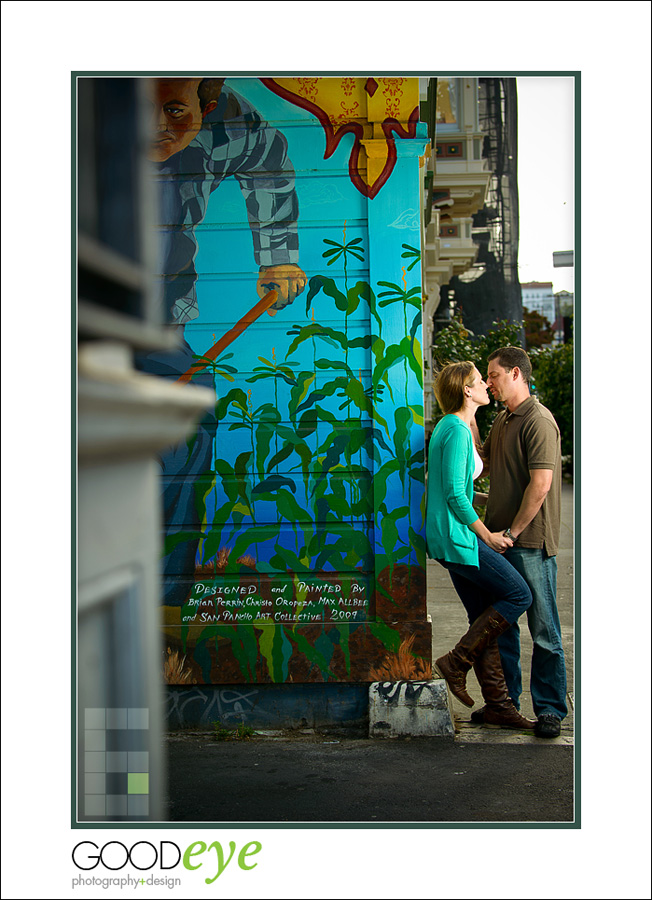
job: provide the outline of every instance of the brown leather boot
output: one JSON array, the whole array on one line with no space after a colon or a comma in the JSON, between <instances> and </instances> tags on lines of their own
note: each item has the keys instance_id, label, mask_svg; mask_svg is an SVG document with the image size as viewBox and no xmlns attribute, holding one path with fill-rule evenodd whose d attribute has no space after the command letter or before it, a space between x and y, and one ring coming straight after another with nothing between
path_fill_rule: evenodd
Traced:
<instances>
[{"instance_id":1,"label":"brown leather boot","mask_svg":"<svg viewBox=\"0 0 652 900\"><path fill-rule=\"evenodd\" d=\"M470 707L474 705L474 701L466 691L466 674L474 664L490 640L497 637L509 628L510 624L492 607L488 607L472 624L468 631L460 640L453 650L436 660L435 665L436 669L445 679L451 691L461 702Z\"/></svg>"},{"instance_id":2,"label":"brown leather boot","mask_svg":"<svg viewBox=\"0 0 652 900\"><path fill-rule=\"evenodd\" d=\"M474 664L474 670L480 684L485 704L482 711L484 724L496 727L505 727L528 730L533 730L537 721L527 719L517 710L509 696L502 667L497 640L493 638L486 645L484 649Z\"/></svg>"}]
</instances>

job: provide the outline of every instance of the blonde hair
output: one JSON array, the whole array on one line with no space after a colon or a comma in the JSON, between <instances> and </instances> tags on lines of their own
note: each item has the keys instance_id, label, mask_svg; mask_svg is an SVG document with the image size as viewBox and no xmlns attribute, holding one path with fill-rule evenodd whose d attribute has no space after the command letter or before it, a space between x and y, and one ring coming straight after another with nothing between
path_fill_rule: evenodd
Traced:
<instances>
[{"instance_id":1,"label":"blonde hair","mask_svg":"<svg viewBox=\"0 0 652 900\"><path fill-rule=\"evenodd\" d=\"M449 363L441 370L436 377L434 384L434 394L441 409L444 414L457 413L464 405L464 387L474 383L476 367L474 363L470 361Z\"/></svg>"}]
</instances>

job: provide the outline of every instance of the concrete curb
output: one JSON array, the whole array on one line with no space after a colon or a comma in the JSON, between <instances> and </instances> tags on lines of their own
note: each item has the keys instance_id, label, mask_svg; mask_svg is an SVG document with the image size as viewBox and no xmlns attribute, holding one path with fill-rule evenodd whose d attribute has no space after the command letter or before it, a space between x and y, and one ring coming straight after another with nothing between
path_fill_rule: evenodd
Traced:
<instances>
[{"instance_id":1,"label":"concrete curb","mask_svg":"<svg viewBox=\"0 0 652 900\"><path fill-rule=\"evenodd\" d=\"M409 736L445 737L454 738L455 732L446 682L441 680L423 681L375 682L369 686L369 738L393 738Z\"/></svg>"}]
</instances>

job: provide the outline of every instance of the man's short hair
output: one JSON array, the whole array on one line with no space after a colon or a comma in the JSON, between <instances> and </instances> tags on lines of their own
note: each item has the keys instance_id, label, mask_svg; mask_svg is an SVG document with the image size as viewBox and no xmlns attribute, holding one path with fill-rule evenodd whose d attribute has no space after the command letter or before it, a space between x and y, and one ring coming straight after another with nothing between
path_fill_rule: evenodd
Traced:
<instances>
[{"instance_id":1,"label":"man's short hair","mask_svg":"<svg viewBox=\"0 0 652 900\"><path fill-rule=\"evenodd\" d=\"M225 78L204 78L200 83L197 91L200 103L200 110L203 112L208 103L219 98Z\"/></svg>"},{"instance_id":2,"label":"man's short hair","mask_svg":"<svg viewBox=\"0 0 652 900\"><path fill-rule=\"evenodd\" d=\"M488 358L488 362L497 359L500 366L508 371L518 366L525 383L529 385L532 374L532 366L528 354L520 348L509 346L497 350L490 354Z\"/></svg>"}]
</instances>

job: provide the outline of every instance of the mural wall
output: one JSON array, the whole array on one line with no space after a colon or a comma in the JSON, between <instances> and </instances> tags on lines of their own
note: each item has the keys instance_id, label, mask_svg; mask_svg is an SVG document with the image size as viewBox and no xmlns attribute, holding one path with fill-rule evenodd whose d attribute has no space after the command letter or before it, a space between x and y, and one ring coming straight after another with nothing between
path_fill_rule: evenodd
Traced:
<instances>
[{"instance_id":1,"label":"mural wall","mask_svg":"<svg viewBox=\"0 0 652 900\"><path fill-rule=\"evenodd\" d=\"M160 196L160 272L166 312L181 338L179 351L152 355L140 361L141 368L176 381L214 386L218 400L187 444L172 449L161 458L165 523L163 569L167 681L175 684L358 681L375 681L401 653L419 674L430 659L430 629L425 613L424 448L421 352L420 165L427 143L424 126L418 123L418 80L413 78L155 79L149 83L157 133L151 149Z\"/></svg>"}]
</instances>

